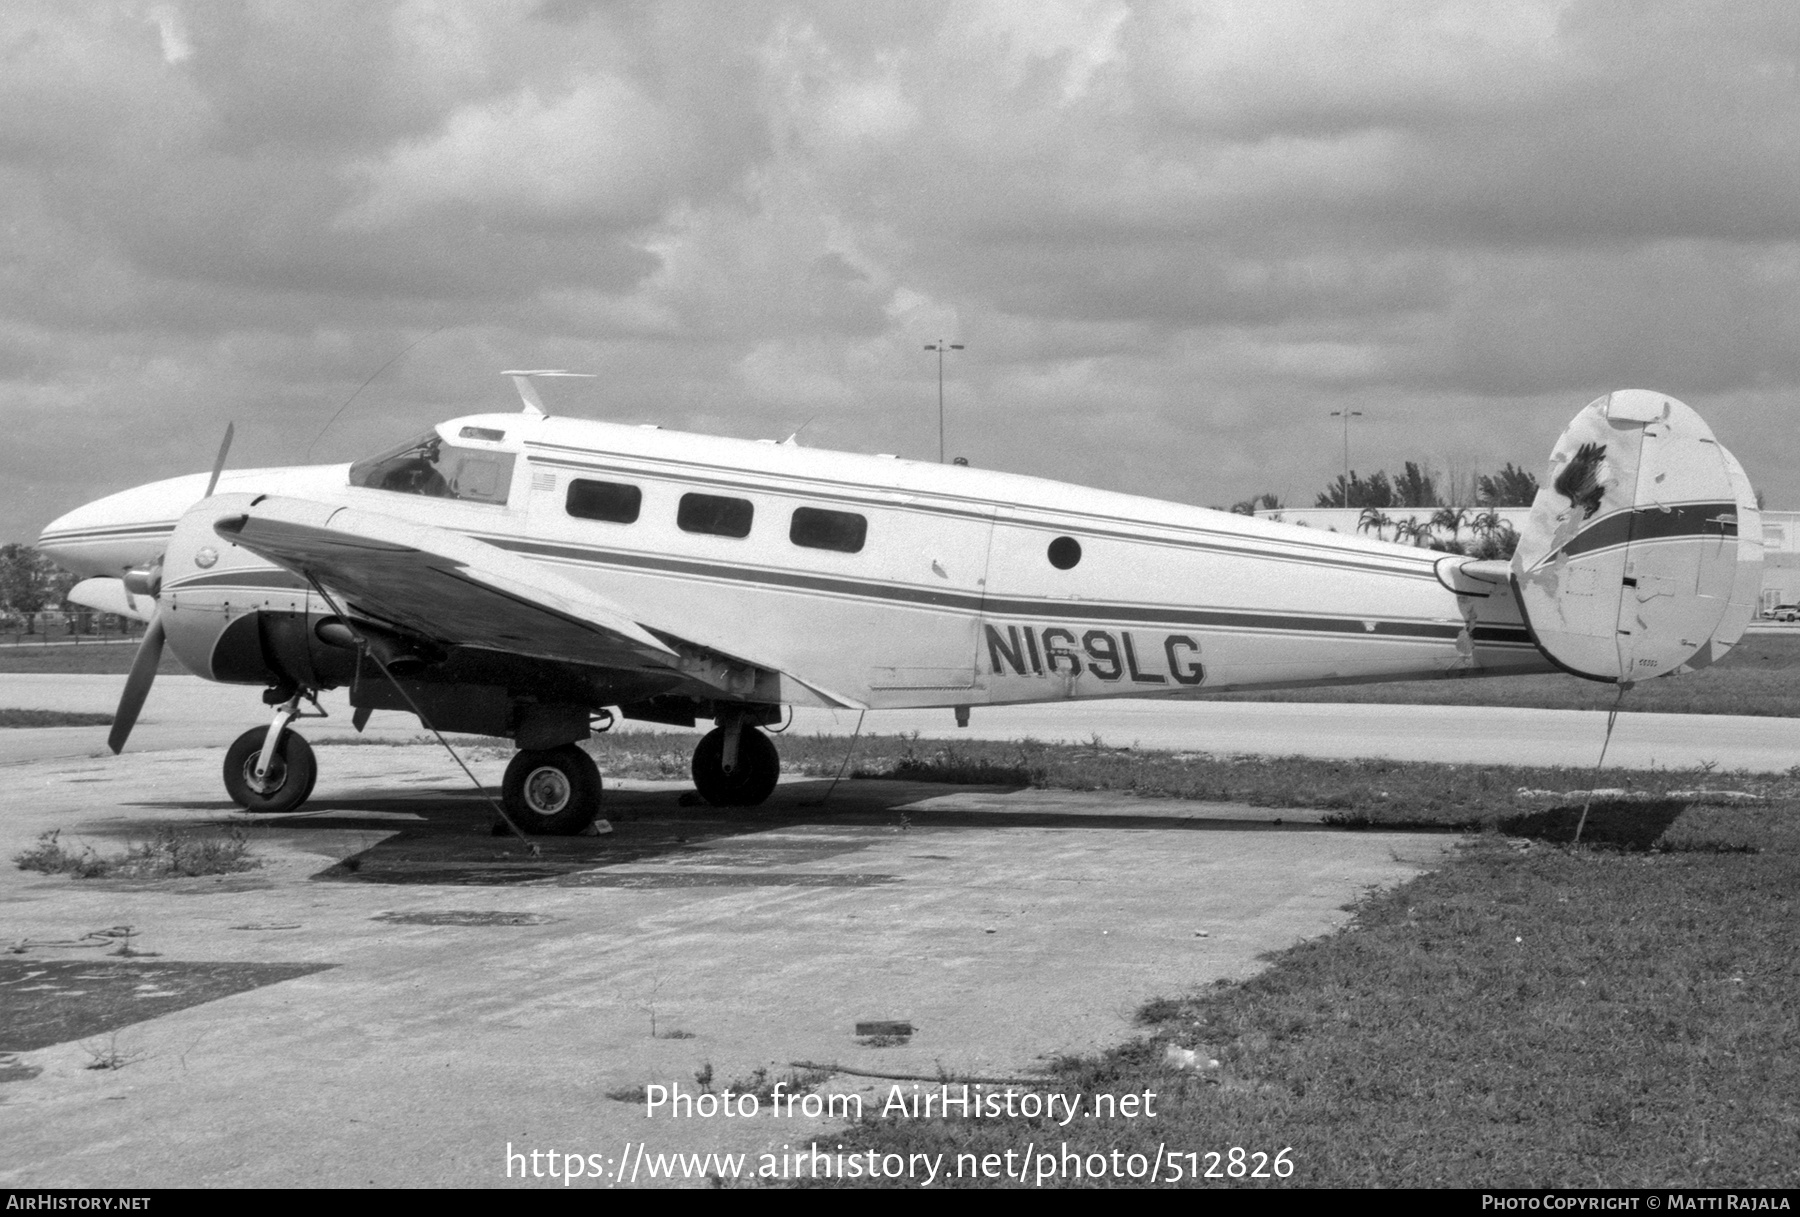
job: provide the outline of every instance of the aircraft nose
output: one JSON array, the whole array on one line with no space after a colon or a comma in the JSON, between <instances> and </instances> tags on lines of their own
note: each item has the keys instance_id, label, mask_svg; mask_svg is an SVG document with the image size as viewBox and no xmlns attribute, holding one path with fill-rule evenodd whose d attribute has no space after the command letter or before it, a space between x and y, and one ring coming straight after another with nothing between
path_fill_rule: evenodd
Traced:
<instances>
[{"instance_id":1,"label":"aircraft nose","mask_svg":"<svg viewBox=\"0 0 1800 1217\"><path fill-rule=\"evenodd\" d=\"M152 483L96 500L58 517L43 529L36 547L61 567L85 576L120 577L128 568L153 564L162 554L182 512L198 498L205 481L205 474Z\"/></svg>"}]
</instances>

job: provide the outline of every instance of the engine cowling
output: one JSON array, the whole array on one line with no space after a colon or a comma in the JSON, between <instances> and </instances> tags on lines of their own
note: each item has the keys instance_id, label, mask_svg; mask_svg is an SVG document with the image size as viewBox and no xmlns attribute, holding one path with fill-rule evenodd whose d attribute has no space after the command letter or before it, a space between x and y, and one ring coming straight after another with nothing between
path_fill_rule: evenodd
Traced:
<instances>
[{"instance_id":1,"label":"engine cowling","mask_svg":"<svg viewBox=\"0 0 1800 1217\"><path fill-rule=\"evenodd\" d=\"M221 538L212 528L217 520L241 514L253 495L218 495L196 504L179 521L164 554L158 605L170 648L188 669L215 682L327 688L349 683L354 677L355 654L318 639L313 625L331 611L301 578Z\"/></svg>"}]
</instances>

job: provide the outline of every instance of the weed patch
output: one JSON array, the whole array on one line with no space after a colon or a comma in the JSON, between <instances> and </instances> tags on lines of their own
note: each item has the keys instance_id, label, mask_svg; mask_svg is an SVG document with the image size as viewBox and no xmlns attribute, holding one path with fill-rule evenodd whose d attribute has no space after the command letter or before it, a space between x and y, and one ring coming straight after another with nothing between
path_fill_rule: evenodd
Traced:
<instances>
[{"instance_id":1,"label":"weed patch","mask_svg":"<svg viewBox=\"0 0 1800 1217\"><path fill-rule=\"evenodd\" d=\"M861 1047L876 1049L903 1046L910 1044L910 1035L887 1033L858 1037L855 1041Z\"/></svg>"},{"instance_id":2,"label":"weed patch","mask_svg":"<svg viewBox=\"0 0 1800 1217\"><path fill-rule=\"evenodd\" d=\"M258 868L263 863L249 853L247 837L235 827L220 832L186 833L173 829L160 829L149 841L128 846L123 854L105 858L87 844L74 849L60 842L60 829L42 834L33 847L13 856L18 868L45 874L64 874L79 878L149 879L202 876L233 873Z\"/></svg>"},{"instance_id":3,"label":"weed patch","mask_svg":"<svg viewBox=\"0 0 1800 1217\"><path fill-rule=\"evenodd\" d=\"M46 874L67 874L79 878L90 878L104 876L111 865L87 845L74 850L60 842L60 830L53 830L40 835L35 845L15 855L13 861L19 869Z\"/></svg>"},{"instance_id":4,"label":"weed patch","mask_svg":"<svg viewBox=\"0 0 1800 1217\"><path fill-rule=\"evenodd\" d=\"M783 1096L803 1096L811 1093L831 1078L831 1071L820 1069L800 1069L773 1076L767 1067L757 1067L749 1077L730 1082L726 1088L730 1093L754 1095L760 1107L773 1102L778 1092Z\"/></svg>"},{"instance_id":5,"label":"weed patch","mask_svg":"<svg viewBox=\"0 0 1800 1217\"><path fill-rule=\"evenodd\" d=\"M92 1071L113 1071L121 1069L139 1059L141 1054L132 1052L123 1052L118 1048L117 1035L113 1035L104 1047L88 1044L81 1045L90 1058L84 1069Z\"/></svg>"},{"instance_id":6,"label":"weed patch","mask_svg":"<svg viewBox=\"0 0 1800 1217\"><path fill-rule=\"evenodd\" d=\"M924 750L917 749L918 740L911 740L899 757L885 762L866 763L852 772L852 777L978 785L985 784L1024 787L1046 784L1048 770L1041 764L1041 749L1032 742L1012 746L1016 751L1011 755L995 755L995 749L951 744Z\"/></svg>"}]
</instances>

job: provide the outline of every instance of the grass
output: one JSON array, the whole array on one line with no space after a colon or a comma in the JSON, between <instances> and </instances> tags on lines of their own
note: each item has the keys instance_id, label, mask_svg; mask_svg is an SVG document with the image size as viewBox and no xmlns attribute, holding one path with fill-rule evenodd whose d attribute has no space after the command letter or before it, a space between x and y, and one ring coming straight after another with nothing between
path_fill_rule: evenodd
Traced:
<instances>
[{"instance_id":1,"label":"grass","mask_svg":"<svg viewBox=\"0 0 1800 1217\"><path fill-rule=\"evenodd\" d=\"M1140 1013L1143 1037L1109 1052L1058 1062L1043 1085L1067 1093L1158 1093L1156 1118L1092 1120L1068 1129L1044 1120L873 1119L832 1140L881 1153L1004 1154L1030 1144L1153 1155L1157 1149L1288 1151L1296 1170L1285 1186L1794 1186L1800 1183L1800 940L1800 765L1786 774L1720 773L1714 767L1605 773L1600 783L1621 793L1593 801L1579 847L1569 845L1593 774L1585 769L1275 758L887 736L859 743L857 773L919 781L978 781L1322 809L1346 827L1462 830L1465 845L1443 869L1361 902L1345 930L1280 952L1257 978L1149 1002ZM677 776L693 737L673 734L603 737L593 745L611 771ZM843 738L784 739L788 768L828 777L843 760ZM1221 1066L1186 1072L1167 1063L1171 1045Z\"/></svg>"},{"instance_id":2,"label":"grass","mask_svg":"<svg viewBox=\"0 0 1800 1217\"><path fill-rule=\"evenodd\" d=\"M111 714L98 713L0 708L0 729L13 728L38 728L110 725L114 719Z\"/></svg>"},{"instance_id":3,"label":"grass","mask_svg":"<svg viewBox=\"0 0 1800 1217\"><path fill-rule=\"evenodd\" d=\"M1492 830L1557 839L1572 835L1580 800L1522 799L1520 790L1568 791L1588 788L1592 771L1514 765L1430 764L1374 759L1239 756L1151 751L1121 747L971 740L951 743L908 736L868 736L859 741L854 776L963 784L987 783L1084 791L1115 791L1139 795L1325 811L1328 821L1348 826ZM1620 799L1596 799L1584 837L1610 833L1626 844L1654 824L1659 835L1695 790L1741 791L1767 803L1800 802L1800 765L1786 774L1722 773L1704 765L1697 768L1607 772L1601 782L1624 793ZM588 745L610 777L685 777L694 737L686 733L635 733L599 737ZM781 742L784 769L817 777L835 776L849 742L844 738L787 736Z\"/></svg>"},{"instance_id":4,"label":"grass","mask_svg":"<svg viewBox=\"0 0 1800 1217\"><path fill-rule=\"evenodd\" d=\"M1139 1013L1142 1037L1107 1053L1057 1062L1042 1087L1067 1093L1157 1093L1155 1118L1082 1120L1066 1128L1047 1120L874 1119L838 1136L848 1150L978 1156L1067 1144L1079 1154L1286 1150L1297 1170L1281 1186L1704 1187L1800 1185L1800 842L1800 767L1787 775L1720 775L1708 769L1605 775L1637 797L1595 801L1581 847L1568 846L1580 800L1524 800L1518 788L1570 790L1588 785L1588 771L1198 756L1111 749L887 741L874 754L915 777L1014 765L1035 783L1331 807L1349 824L1457 827L1470 832L1457 856L1440 870L1361 901L1345 929L1280 952L1258 977L1150 1002ZM1692 797L1694 788L1746 790L1764 801L1727 806ZM1221 1066L1184 1072L1167 1063L1171 1045Z\"/></svg>"},{"instance_id":5,"label":"grass","mask_svg":"<svg viewBox=\"0 0 1800 1217\"><path fill-rule=\"evenodd\" d=\"M1155 1118L1084 1120L1069 1129L1048 1121L870 1120L841 1137L847 1148L909 1153L1003 1153L1026 1144L1153 1155L1160 1143L1175 1149L1290 1151L1292 1186L1730 1187L1800 1185L1800 1056L1800 805L1775 809L1708 809L1683 849L1663 852L1527 847L1492 834L1473 839L1449 867L1363 901L1345 930L1286 950L1258 977L1147 1004L1138 1015L1145 1037L1098 1056L1061 1061L1044 1084L1046 1091L1158 1094ZM1221 1061L1219 1070L1176 1072L1165 1064L1169 1044Z\"/></svg>"},{"instance_id":6,"label":"grass","mask_svg":"<svg viewBox=\"0 0 1800 1217\"><path fill-rule=\"evenodd\" d=\"M1156 1121L1102 1121L1085 1140L1098 1149L1151 1150L1157 1143L1292 1151L1294 1186L1792 1186L1800 1182L1795 1101L1800 1072L1792 1051L1800 1008L1792 893L1800 876L1792 815L1779 849L1751 858L1726 853L1609 855L1569 850L1517 851L1496 840L1481 841L1448 869L1368 900L1345 932L1285 951L1270 970L1246 983L1152 1004L1141 1015L1150 1037L1096 1058L1064 1064L1053 1084L1073 1091L1158 1091L1164 1101ZM887 1152L930 1144L977 1148L1055 1131L1018 1126L1000 1130L893 1123L863 1127L852 1135ZM1169 1043L1202 1047L1223 1065L1213 1076L1171 1075L1161 1064Z\"/></svg>"},{"instance_id":7,"label":"grass","mask_svg":"<svg viewBox=\"0 0 1800 1217\"><path fill-rule=\"evenodd\" d=\"M1719 663L1696 672L1641 682L1626 693L1622 708L1630 712L1663 713L1734 714L1800 717L1800 635L1749 634ZM1459 705L1609 711L1617 699L1617 687L1555 674L1510 677L1398 682L1330 688L1218 694L1213 700L1318 703Z\"/></svg>"},{"instance_id":8,"label":"grass","mask_svg":"<svg viewBox=\"0 0 1800 1217\"><path fill-rule=\"evenodd\" d=\"M44 673L51 674L128 674L138 647L130 642L93 643L40 645L29 643L17 646L0 646L0 674ZM159 674L184 674L188 671L174 656L172 649L165 646L158 669Z\"/></svg>"},{"instance_id":9,"label":"grass","mask_svg":"<svg viewBox=\"0 0 1800 1217\"><path fill-rule=\"evenodd\" d=\"M13 856L17 868L49 875L64 874L77 878L110 878L143 879L193 877L241 872L262 866L262 861L250 855L246 836L234 827L223 832L187 833L162 828L147 842L130 845L122 854L104 858L90 846L72 848L60 842L60 829L42 834L34 846Z\"/></svg>"}]
</instances>

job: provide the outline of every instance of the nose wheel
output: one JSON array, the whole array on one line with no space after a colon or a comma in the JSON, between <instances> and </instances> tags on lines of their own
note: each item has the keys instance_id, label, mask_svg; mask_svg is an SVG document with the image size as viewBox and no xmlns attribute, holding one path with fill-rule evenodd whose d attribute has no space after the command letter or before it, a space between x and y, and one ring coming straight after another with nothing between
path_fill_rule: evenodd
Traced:
<instances>
[{"instance_id":1,"label":"nose wheel","mask_svg":"<svg viewBox=\"0 0 1800 1217\"><path fill-rule=\"evenodd\" d=\"M577 835L589 827L598 818L603 784L596 764L585 751L573 743L549 749L518 751L509 764L502 783L503 803L510 817L527 833L545 835Z\"/></svg>"},{"instance_id":2,"label":"nose wheel","mask_svg":"<svg viewBox=\"0 0 1800 1217\"><path fill-rule=\"evenodd\" d=\"M693 755L692 773L697 791L706 802L715 807L748 807L762 804L775 789L780 771L779 753L768 736L751 725L739 727L735 763L728 772L724 764L728 727L717 728L703 736Z\"/></svg>"}]
</instances>

